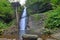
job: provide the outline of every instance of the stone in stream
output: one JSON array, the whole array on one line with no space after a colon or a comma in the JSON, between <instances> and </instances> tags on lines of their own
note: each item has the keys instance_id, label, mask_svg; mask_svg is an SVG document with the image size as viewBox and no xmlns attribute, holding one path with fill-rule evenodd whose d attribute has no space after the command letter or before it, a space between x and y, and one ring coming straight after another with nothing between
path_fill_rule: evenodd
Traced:
<instances>
[{"instance_id":1,"label":"stone in stream","mask_svg":"<svg viewBox=\"0 0 60 40\"><path fill-rule=\"evenodd\" d=\"M38 36L36 35L29 34L25 34L22 36L23 40L37 40L38 38Z\"/></svg>"}]
</instances>

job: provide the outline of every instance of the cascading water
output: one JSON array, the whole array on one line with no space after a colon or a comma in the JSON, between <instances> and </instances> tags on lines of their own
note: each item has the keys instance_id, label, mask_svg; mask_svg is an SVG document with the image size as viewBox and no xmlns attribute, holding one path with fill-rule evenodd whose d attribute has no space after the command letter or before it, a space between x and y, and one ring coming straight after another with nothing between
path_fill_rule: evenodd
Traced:
<instances>
[{"instance_id":1,"label":"cascading water","mask_svg":"<svg viewBox=\"0 0 60 40\"><path fill-rule=\"evenodd\" d=\"M26 20L27 22L27 16L26 9L28 8L24 7L23 13L21 17L20 24L20 30L25 30L26 24L27 26Z\"/></svg>"},{"instance_id":2,"label":"cascading water","mask_svg":"<svg viewBox=\"0 0 60 40\"><path fill-rule=\"evenodd\" d=\"M19 33L21 38L24 34L25 34L27 23L27 7L25 5L26 0L20 0L21 7L22 5L24 8L23 12L21 16L20 23L19 21L20 32ZM19 39L21 40L23 39Z\"/></svg>"},{"instance_id":3,"label":"cascading water","mask_svg":"<svg viewBox=\"0 0 60 40\"><path fill-rule=\"evenodd\" d=\"M20 27L20 38L22 38L22 37L25 33L27 24L26 20L27 22L27 14L26 9L28 8L24 7L23 13L21 17L20 24L19 23ZM23 39L19 39L21 40Z\"/></svg>"}]
</instances>

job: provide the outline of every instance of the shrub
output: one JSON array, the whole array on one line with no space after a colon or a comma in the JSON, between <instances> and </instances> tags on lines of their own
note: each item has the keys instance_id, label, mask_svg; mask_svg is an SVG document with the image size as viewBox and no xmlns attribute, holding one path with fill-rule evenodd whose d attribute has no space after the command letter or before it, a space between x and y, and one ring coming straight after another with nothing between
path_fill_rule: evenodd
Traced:
<instances>
[{"instance_id":1,"label":"shrub","mask_svg":"<svg viewBox=\"0 0 60 40\"><path fill-rule=\"evenodd\" d=\"M50 0L50 2L56 5L60 5L60 0Z\"/></svg>"},{"instance_id":2,"label":"shrub","mask_svg":"<svg viewBox=\"0 0 60 40\"><path fill-rule=\"evenodd\" d=\"M47 17L47 19L45 21L45 28L51 29L55 29L60 28L60 7L56 8L56 9L46 13Z\"/></svg>"},{"instance_id":3,"label":"shrub","mask_svg":"<svg viewBox=\"0 0 60 40\"><path fill-rule=\"evenodd\" d=\"M1 20L6 21L12 19L12 16L14 12L12 8L10 3L6 0L0 0L0 19L3 19Z\"/></svg>"},{"instance_id":4,"label":"shrub","mask_svg":"<svg viewBox=\"0 0 60 40\"><path fill-rule=\"evenodd\" d=\"M0 30L3 29L7 28L7 27L11 26L12 23L10 25L10 21L11 23L13 19L14 10L12 8L10 3L6 0L0 0Z\"/></svg>"}]
</instances>

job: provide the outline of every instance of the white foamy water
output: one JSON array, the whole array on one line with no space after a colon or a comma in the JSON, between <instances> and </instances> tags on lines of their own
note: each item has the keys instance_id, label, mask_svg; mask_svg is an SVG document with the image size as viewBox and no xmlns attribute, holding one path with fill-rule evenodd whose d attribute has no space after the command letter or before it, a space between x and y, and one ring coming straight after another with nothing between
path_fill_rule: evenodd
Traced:
<instances>
[{"instance_id":1,"label":"white foamy water","mask_svg":"<svg viewBox=\"0 0 60 40\"><path fill-rule=\"evenodd\" d=\"M20 0L21 7L22 5L24 7L23 12L21 16L20 22L19 23L20 31L19 32L20 36L20 40L22 40L22 36L26 33L25 30L26 32L27 20L27 7L25 5L26 0Z\"/></svg>"},{"instance_id":2,"label":"white foamy water","mask_svg":"<svg viewBox=\"0 0 60 40\"><path fill-rule=\"evenodd\" d=\"M24 6L26 4L26 0L20 0L20 2L18 2L22 5L20 6Z\"/></svg>"},{"instance_id":3,"label":"white foamy water","mask_svg":"<svg viewBox=\"0 0 60 40\"><path fill-rule=\"evenodd\" d=\"M21 17L20 24L19 23L20 27L20 30L25 30L25 28L27 24L26 25L27 17L26 9L27 9L25 6Z\"/></svg>"},{"instance_id":4,"label":"white foamy water","mask_svg":"<svg viewBox=\"0 0 60 40\"><path fill-rule=\"evenodd\" d=\"M20 30L19 32L20 36L20 40L23 40L22 37L26 32L27 20L27 13L26 9L27 9L25 6L21 17L21 19L19 24Z\"/></svg>"}]
</instances>

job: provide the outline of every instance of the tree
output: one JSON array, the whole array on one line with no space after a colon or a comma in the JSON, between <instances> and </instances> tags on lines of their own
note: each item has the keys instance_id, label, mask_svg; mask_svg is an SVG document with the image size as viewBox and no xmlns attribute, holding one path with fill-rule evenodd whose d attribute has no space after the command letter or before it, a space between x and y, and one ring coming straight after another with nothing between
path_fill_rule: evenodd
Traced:
<instances>
[{"instance_id":1,"label":"tree","mask_svg":"<svg viewBox=\"0 0 60 40\"><path fill-rule=\"evenodd\" d=\"M13 16L14 12L13 8L12 8L10 3L6 0L0 0L0 32L3 28L4 29L11 26L13 24L12 21L14 17L13 18L14 14Z\"/></svg>"},{"instance_id":2,"label":"tree","mask_svg":"<svg viewBox=\"0 0 60 40\"><path fill-rule=\"evenodd\" d=\"M0 0L0 19L4 21L8 21L6 20L10 21L11 17L13 13L13 10L10 3L6 0Z\"/></svg>"}]
</instances>

